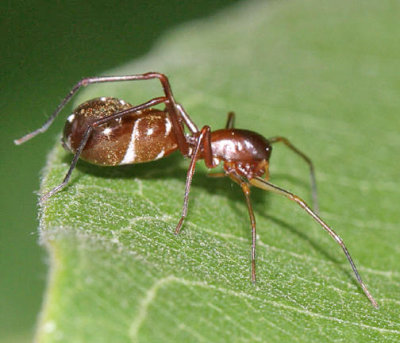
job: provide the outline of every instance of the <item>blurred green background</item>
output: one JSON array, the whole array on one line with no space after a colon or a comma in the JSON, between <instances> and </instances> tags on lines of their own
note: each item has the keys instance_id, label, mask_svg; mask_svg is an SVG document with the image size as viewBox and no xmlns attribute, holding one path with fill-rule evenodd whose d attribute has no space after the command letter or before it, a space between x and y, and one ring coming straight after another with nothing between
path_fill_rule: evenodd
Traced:
<instances>
[{"instance_id":1,"label":"blurred green background","mask_svg":"<svg viewBox=\"0 0 400 343\"><path fill-rule=\"evenodd\" d=\"M1 28L0 61L1 85L0 102L1 124L1 159L0 180L1 184L0 273L0 342L24 342L32 340L37 315L40 308L46 280L46 254L38 244L36 205L40 171L57 134L61 131L63 120L58 120L49 132L19 147L14 146L13 140L41 125L76 81L85 76L92 76L140 56L146 54L164 32L186 21L207 16L235 2L231 0L204 0L193 2L182 2L178 0L158 1L138 1L112 2L102 1L5 1L0 4Z\"/></svg>"}]
</instances>

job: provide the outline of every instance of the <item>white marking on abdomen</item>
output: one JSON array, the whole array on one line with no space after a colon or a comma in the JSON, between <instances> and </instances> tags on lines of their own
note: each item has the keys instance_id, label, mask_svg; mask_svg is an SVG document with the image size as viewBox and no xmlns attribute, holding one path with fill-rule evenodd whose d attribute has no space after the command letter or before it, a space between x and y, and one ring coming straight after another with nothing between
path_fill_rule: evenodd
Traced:
<instances>
[{"instance_id":1,"label":"white marking on abdomen","mask_svg":"<svg viewBox=\"0 0 400 343\"><path fill-rule=\"evenodd\" d=\"M72 115L69 115L67 119L69 123L73 123L72 122L75 118L75 114L70 114Z\"/></svg>"},{"instance_id":2,"label":"white marking on abdomen","mask_svg":"<svg viewBox=\"0 0 400 343\"><path fill-rule=\"evenodd\" d=\"M170 118L166 118L165 129L165 136L168 136L169 135L171 131L172 125L169 119Z\"/></svg>"},{"instance_id":3,"label":"white marking on abdomen","mask_svg":"<svg viewBox=\"0 0 400 343\"><path fill-rule=\"evenodd\" d=\"M119 162L120 165L133 163L135 160L136 155L135 150L135 141L138 136L139 132L138 126L141 119L139 119L135 121L132 131L131 138L124 157L120 163Z\"/></svg>"},{"instance_id":4,"label":"white marking on abdomen","mask_svg":"<svg viewBox=\"0 0 400 343\"><path fill-rule=\"evenodd\" d=\"M165 153L164 148L155 158L155 160L159 159L163 157Z\"/></svg>"},{"instance_id":5,"label":"white marking on abdomen","mask_svg":"<svg viewBox=\"0 0 400 343\"><path fill-rule=\"evenodd\" d=\"M103 131L103 134L106 135L107 135L111 134L112 130L112 129L108 127L109 128L105 128Z\"/></svg>"},{"instance_id":6,"label":"white marking on abdomen","mask_svg":"<svg viewBox=\"0 0 400 343\"><path fill-rule=\"evenodd\" d=\"M146 134L149 135L153 134L154 130L153 128L149 128L149 130L148 128Z\"/></svg>"}]
</instances>

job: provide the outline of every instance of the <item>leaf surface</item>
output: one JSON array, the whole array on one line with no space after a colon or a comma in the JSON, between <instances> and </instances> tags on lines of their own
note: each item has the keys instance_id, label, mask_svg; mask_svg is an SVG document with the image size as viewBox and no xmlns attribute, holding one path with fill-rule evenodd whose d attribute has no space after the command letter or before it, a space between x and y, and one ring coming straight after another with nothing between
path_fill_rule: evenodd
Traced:
<instances>
[{"instance_id":1,"label":"leaf surface","mask_svg":"<svg viewBox=\"0 0 400 343\"><path fill-rule=\"evenodd\" d=\"M202 162L198 165L190 196L189 213L181 235L172 235L181 212L187 163L178 153L153 163L104 169L80 161L67 188L49 199L41 208L41 238L50 253L50 273L47 294L37 335L38 341L97 342L288 342L299 341L400 342L400 270L398 191L399 112L400 28L398 24L399 2L386 1L324 1L248 2L203 21L194 22L165 35L148 56L106 73L110 75L159 71L168 74L176 97L199 126L207 124L214 129L224 127L227 112L233 110L237 113L236 126L256 131L266 136L284 135L312 158L316 166L322 216L344 239L365 281L381 307L375 311L361 291L340 248L311 218L293 203L276 195L254 190L252 196L258 231L257 256L257 285L250 282L250 251L251 237L246 206L240 189L228 180L207 178L207 171ZM275 145L271 162L271 181L300 195L310 202L308 169L304 162L282 146ZM91 86L77 96L77 103L98 96L116 96L135 104L162 94L156 81ZM42 192L57 186L66 172L72 158L57 145L49 156L42 184Z\"/></svg>"}]
</instances>

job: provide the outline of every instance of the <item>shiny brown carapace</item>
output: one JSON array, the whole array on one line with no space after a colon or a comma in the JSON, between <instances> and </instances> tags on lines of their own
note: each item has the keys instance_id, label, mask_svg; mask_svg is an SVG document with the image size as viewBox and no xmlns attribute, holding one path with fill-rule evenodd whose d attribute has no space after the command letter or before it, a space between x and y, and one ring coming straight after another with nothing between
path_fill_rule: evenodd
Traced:
<instances>
[{"instance_id":1,"label":"shiny brown carapace","mask_svg":"<svg viewBox=\"0 0 400 343\"><path fill-rule=\"evenodd\" d=\"M256 279L256 223L250 198L250 187L252 186L282 195L295 202L309 214L342 248L362 289L374 307L379 306L366 287L343 241L318 215L317 195L313 164L310 159L287 139L279 136L267 139L255 132L234 128L234 114L230 112L224 129L213 131L207 125L199 130L181 105L176 102L168 79L164 74L151 72L142 74L119 76L85 78L78 82L67 95L43 126L15 141L18 145L47 130L60 112L81 87L96 83L148 80L155 79L160 80L164 95L134 106L122 100L108 97L102 97L90 100L80 105L68 116L65 126L62 141L64 148L73 153L74 157L63 181L41 198L42 203L66 186L77 163L80 158L97 165L112 166L149 162L165 157L177 150L191 160L187 173L182 213L174 233L179 233L187 214L190 188L197 161L203 159L210 170L222 164L223 172L209 174L214 177L227 176L241 187L246 200L250 220L252 236L251 259L251 278L254 283ZM309 165L314 206L314 211L298 196L269 182L269 162L273 143L283 142L287 147L297 154ZM163 103L165 107L162 111L153 107Z\"/></svg>"},{"instance_id":2,"label":"shiny brown carapace","mask_svg":"<svg viewBox=\"0 0 400 343\"><path fill-rule=\"evenodd\" d=\"M178 149L174 134L172 130L172 125L166 112L151 108L147 108L109 121L100 126L95 127L87 141L85 147L82 151L80 158L93 164L111 166L153 161L166 156ZM107 117L113 114L134 107L120 99L102 97L87 101L76 108L68 118L64 128L62 143L65 148L74 154L79 147L86 128L97 120Z\"/></svg>"}]
</instances>

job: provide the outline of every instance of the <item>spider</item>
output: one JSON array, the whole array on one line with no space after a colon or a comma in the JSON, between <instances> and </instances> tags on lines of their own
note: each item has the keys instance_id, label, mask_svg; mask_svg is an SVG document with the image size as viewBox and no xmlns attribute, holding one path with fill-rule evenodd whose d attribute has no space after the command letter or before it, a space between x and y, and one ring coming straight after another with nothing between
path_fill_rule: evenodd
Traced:
<instances>
[{"instance_id":1,"label":"spider","mask_svg":"<svg viewBox=\"0 0 400 343\"><path fill-rule=\"evenodd\" d=\"M187 215L190 189L197 161L203 159L207 167L213 169L222 163L224 172L210 175L217 177L227 176L241 187L245 198L250 219L252 235L251 256L251 280L256 282L256 223L250 198L250 186L273 192L284 196L296 203L312 217L342 248L362 289L374 307L378 309L378 304L367 289L342 239L318 215L317 195L314 169L311 160L287 139L280 136L267 139L255 132L234 128L234 114L230 112L224 129L213 131L206 125L199 130L181 105L175 101L168 78L162 73L151 72L143 74L84 78L77 83L67 95L42 127L14 141L18 145L47 130L61 111L81 87L96 83L158 79L163 87L164 95L134 106L122 100L109 97L96 98L79 105L67 119L64 129L62 143L65 149L75 154L63 181L43 196L40 201L44 201L66 186L75 167L80 158L90 163L105 166L111 166L149 162L165 157L178 149L184 157L191 159L187 173L182 213L174 234L179 233ZM280 142L284 144L308 163L310 170L314 207L314 211L298 196L269 182L269 161L273 144ZM165 104L164 110L155 109L154 105Z\"/></svg>"}]
</instances>

